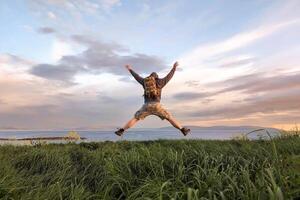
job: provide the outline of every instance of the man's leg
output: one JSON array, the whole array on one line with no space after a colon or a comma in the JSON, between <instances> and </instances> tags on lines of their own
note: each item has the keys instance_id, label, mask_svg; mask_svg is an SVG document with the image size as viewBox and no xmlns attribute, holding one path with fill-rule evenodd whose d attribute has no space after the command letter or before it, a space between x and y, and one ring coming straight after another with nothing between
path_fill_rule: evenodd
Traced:
<instances>
[{"instance_id":1,"label":"man's leg","mask_svg":"<svg viewBox=\"0 0 300 200\"><path fill-rule=\"evenodd\" d=\"M185 137L190 131L191 130L185 127L182 127L176 119L171 116L170 117L166 119L176 128L180 130L183 134Z\"/></svg>"},{"instance_id":2,"label":"man's leg","mask_svg":"<svg viewBox=\"0 0 300 200\"><path fill-rule=\"evenodd\" d=\"M144 119L148 114L146 111L146 107L144 104L135 114L133 118L126 123L123 128L118 129L120 130L115 131L115 134L119 136L121 136L124 132L126 130L130 128L136 124L140 119Z\"/></svg>"},{"instance_id":3,"label":"man's leg","mask_svg":"<svg viewBox=\"0 0 300 200\"><path fill-rule=\"evenodd\" d=\"M174 119L171 115L170 117L166 119L176 128L180 130L182 129L182 127L176 119L175 121L175 117Z\"/></svg>"},{"instance_id":4,"label":"man's leg","mask_svg":"<svg viewBox=\"0 0 300 200\"><path fill-rule=\"evenodd\" d=\"M133 118L125 124L123 128L121 128L116 131L115 132L116 135L121 136L124 132L126 130L130 128L136 124L139 120L134 117L135 118Z\"/></svg>"},{"instance_id":5,"label":"man's leg","mask_svg":"<svg viewBox=\"0 0 300 200\"><path fill-rule=\"evenodd\" d=\"M183 134L185 137L190 131L191 130L185 127L182 127L177 120L170 115L167 119L174 127L180 130Z\"/></svg>"},{"instance_id":6,"label":"man's leg","mask_svg":"<svg viewBox=\"0 0 300 200\"><path fill-rule=\"evenodd\" d=\"M134 117L135 118L133 118L129 121L127 122L123 128L125 130L126 130L134 126L139 120Z\"/></svg>"}]
</instances>

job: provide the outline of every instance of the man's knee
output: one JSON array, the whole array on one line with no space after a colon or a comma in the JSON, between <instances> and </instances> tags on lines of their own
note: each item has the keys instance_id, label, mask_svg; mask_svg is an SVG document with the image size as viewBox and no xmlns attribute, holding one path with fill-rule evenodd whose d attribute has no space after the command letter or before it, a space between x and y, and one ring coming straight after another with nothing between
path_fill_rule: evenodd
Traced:
<instances>
[{"instance_id":1,"label":"man's knee","mask_svg":"<svg viewBox=\"0 0 300 200\"><path fill-rule=\"evenodd\" d=\"M134 122L139 122L137 121L141 120L135 117L132 119Z\"/></svg>"},{"instance_id":2,"label":"man's knee","mask_svg":"<svg viewBox=\"0 0 300 200\"><path fill-rule=\"evenodd\" d=\"M146 118L149 114L144 112L145 113L138 113L134 115L134 119L138 120L142 120Z\"/></svg>"}]
</instances>

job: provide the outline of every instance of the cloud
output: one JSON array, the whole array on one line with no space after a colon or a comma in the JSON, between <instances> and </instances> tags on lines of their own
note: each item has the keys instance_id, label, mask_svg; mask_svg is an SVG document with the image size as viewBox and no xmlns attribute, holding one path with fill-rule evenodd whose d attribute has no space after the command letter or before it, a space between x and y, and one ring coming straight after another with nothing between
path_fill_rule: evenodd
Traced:
<instances>
[{"instance_id":1,"label":"cloud","mask_svg":"<svg viewBox=\"0 0 300 200\"><path fill-rule=\"evenodd\" d=\"M127 75L127 71L123 68L125 64L131 64L137 72L149 73L153 71L160 71L166 67L165 63L162 59L158 57L139 53L131 54L128 49L118 44L114 43L107 43L92 39L86 36L78 35L72 35L71 40L87 47L87 49L80 53L75 55L66 55L61 58L58 62L59 63L54 65L48 64L41 64L34 66L30 72L31 73L37 76L54 80L58 80L71 81L72 77L79 72L92 73L94 74L109 73L117 75Z\"/></svg>"},{"instance_id":2,"label":"cloud","mask_svg":"<svg viewBox=\"0 0 300 200\"><path fill-rule=\"evenodd\" d=\"M62 65L57 65L43 64L39 64L33 67L30 71L31 74L48 79L57 80L68 82L72 80L73 76L79 71L79 68L73 68L68 66Z\"/></svg>"},{"instance_id":3,"label":"cloud","mask_svg":"<svg viewBox=\"0 0 300 200\"><path fill-rule=\"evenodd\" d=\"M177 100L196 100L196 99L208 97L213 95L212 93L204 92L182 92L178 93L177 92L174 96L173 94L173 98Z\"/></svg>"},{"instance_id":4,"label":"cloud","mask_svg":"<svg viewBox=\"0 0 300 200\"><path fill-rule=\"evenodd\" d=\"M114 7L122 5L120 0L100 0L96 1L86 0L46 0L42 1L36 0L30 0L31 5L35 8L38 9L43 9L51 7L56 9L53 10L62 9L64 9L74 13L76 15L81 13L92 14L96 13L98 11L107 11L113 8ZM51 18L53 19L53 16L57 16L53 12L49 12L53 14L50 14L50 16L48 11L47 15Z\"/></svg>"},{"instance_id":5,"label":"cloud","mask_svg":"<svg viewBox=\"0 0 300 200\"><path fill-rule=\"evenodd\" d=\"M99 3L101 3L102 7L106 9L110 9L116 6L120 6L121 4L121 0L103 0Z\"/></svg>"},{"instance_id":6,"label":"cloud","mask_svg":"<svg viewBox=\"0 0 300 200\"><path fill-rule=\"evenodd\" d=\"M62 39L55 39L52 45L51 54L52 57L54 61L56 61L60 60L63 56L70 55L73 51L74 47L73 47L68 43Z\"/></svg>"},{"instance_id":7,"label":"cloud","mask_svg":"<svg viewBox=\"0 0 300 200\"><path fill-rule=\"evenodd\" d=\"M208 88L212 90L212 92L201 93L197 92L183 92L175 94L173 97L181 101L179 109L178 109L182 117L186 116L188 120L196 120L198 123L203 122L211 124L218 123L251 123L272 124L280 123L280 115L281 117L281 123L288 123L292 124L297 122L297 117L291 117L291 112L300 112L300 75L299 71L286 72L278 71L271 73L265 72L258 72L246 75L239 76L226 80L204 85ZM189 109L181 109L183 105L189 106ZM211 102L214 101L213 107L205 104L211 103ZM203 107L199 107L199 100L200 98ZM214 99L210 97L215 96Z\"/></svg>"},{"instance_id":8,"label":"cloud","mask_svg":"<svg viewBox=\"0 0 300 200\"><path fill-rule=\"evenodd\" d=\"M51 34L56 32L56 30L50 27L42 27L37 30L39 32L37 33L46 34Z\"/></svg>"},{"instance_id":9,"label":"cloud","mask_svg":"<svg viewBox=\"0 0 300 200\"><path fill-rule=\"evenodd\" d=\"M3 104L1 105L6 104L5 101L4 101L0 99L0 104Z\"/></svg>"},{"instance_id":10,"label":"cloud","mask_svg":"<svg viewBox=\"0 0 300 200\"><path fill-rule=\"evenodd\" d=\"M55 19L57 19L57 16L52 12L51 11L47 12L48 19L49 18L54 20Z\"/></svg>"},{"instance_id":11,"label":"cloud","mask_svg":"<svg viewBox=\"0 0 300 200\"><path fill-rule=\"evenodd\" d=\"M198 87L200 84L198 80L188 80L190 81L185 81L185 83L183 83L189 87Z\"/></svg>"},{"instance_id":12,"label":"cloud","mask_svg":"<svg viewBox=\"0 0 300 200\"><path fill-rule=\"evenodd\" d=\"M23 58L19 57L19 56L7 53L3 53L5 54L0 54L0 65L2 65L2 67L7 65L11 66L10 65L18 66L31 65L33 64L33 62Z\"/></svg>"},{"instance_id":13,"label":"cloud","mask_svg":"<svg viewBox=\"0 0 300 200\"><path fill-rule=\"evenodd\" d=\"M241 91L248 94L254 94L260 92L271 92L277 90L287 90L295 88L300 88L300 73L284 74L270 76L270 74L268 73L255 73L253 74L245 75L219 82L210 84L210 85L217 86L228 86L218 92L221 93L236 91Z\"/></svg>"},{"instance_id":14,"label":"cloud","mask_svg":"<svg viewBox=\"0 0 300 200\"><path fill-rule=\"evenodd\" d=\"M227 57L227 59L222 61L222 63L217 67L227 68L232 67L236 67L252 64L255 60L255 58L247 56L242 56L244 57L239 56L237 57L228 59Z\"/></svg>"},{"instance_id":15,"label":"cloud","mask_svg":"<svg viewBox=\"0 0 300 200\"><path fill-rule=\"evenodd\" d=\"M215 100L216 99L208 98L207 99L203 99L202 102L202 104L209 104Z\"/></svg>"},{"instance_id":16,"label":"cloud","mask_svg":"<svg viewBox=\"0 0 300 200\"><path fill-rule=\"evenodd\" d=\"M246 32L239 33L229 38L222 41L209 44L205 45L200 45L184 55L179 59L183 63L190 65L195 65L195 66L199 65L204 61L220 54L223 54L248 45L260 39L269 35L286 27L300 23L300 19L293 19L283 22L276 23L269 25L262 25L262 26Z\"/></svg>"},{"instance_id":17,"label":"cloud","mask_svg":"<svg viewBox=\"0 0 300 200\"><path fill-rule=\"evenodd\" d=\"M13 75L15 77L13 78L20 77L24 77L28 76L27 70L31 68L31 66L35 64L36 63L30 60L26 59L25 59L16 55L5 53L4 54L0 54L0 79L2 75L4 79L5 77L6 79L9 75Z\"/></svg>"},{"instance_id":18,"label":"cloud","mask_svg":"<svg viewBox=\"0 0 300 200\"><path fill-rule=\"evenodd\" d=\"M296 89L292 89L287 91L276 93L277 94L269 93L247 99L245 102L238 104L228 104L224 106L214 109L210 108L205 110L194 111L187 114L191 117L204 118L211 118L209 119L215 118L217 119L222 118L233 118L246 117L252 114L257 114L262 113L266 114L268 113L272 113L276 114L277 112L290 111L299 111L300 105L300 88Z\"/></svg>"}]
</instances>

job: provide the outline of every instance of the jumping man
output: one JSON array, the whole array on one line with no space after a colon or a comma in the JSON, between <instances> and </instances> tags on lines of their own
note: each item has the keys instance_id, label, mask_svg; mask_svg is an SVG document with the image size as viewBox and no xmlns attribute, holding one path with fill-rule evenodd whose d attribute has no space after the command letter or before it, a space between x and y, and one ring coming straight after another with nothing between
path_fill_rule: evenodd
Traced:
<instances>
[{"instance_id":1,"label":"jumping man","mask_svg":"<svg viewBox=\"0 0 300 200\"><path fill-rule=\"evenodd\" d=\"M171 115L168 111L164 109L160 103L161 97L161 93L162 89L170 80L173 76L175 72L179 62L175 62L171 71L162 79L158 77L157 73L153 72L147 78L143 78L133 71L130 65L125 66L135 79L139 83L143 86L144 90L144 105L136 112L134 116L126 125L115 132L120 137L124 132L126 130L130 128L140 120L142 120L149 115L155 115L159 117L163 120L166 119L176 128L180 130L185 137L190 131L190 129L181 126Z\"/></svg>"}]
</instances>

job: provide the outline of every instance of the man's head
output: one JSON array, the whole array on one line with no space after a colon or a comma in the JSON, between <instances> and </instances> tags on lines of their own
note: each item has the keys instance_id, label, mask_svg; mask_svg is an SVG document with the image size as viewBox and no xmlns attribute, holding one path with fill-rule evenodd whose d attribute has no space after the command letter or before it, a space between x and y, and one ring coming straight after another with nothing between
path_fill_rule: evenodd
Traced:
<instances>
[{"instance_id":1,"label":"man's head","mask_svg":"<svg viewBox=\"0 0 300 200\"><path fill-rule=\"evenodd\" d=\"M155 78L158 78L158 74L155 72L153 72L149 75Z\"/></svg>"}]
</instances>

